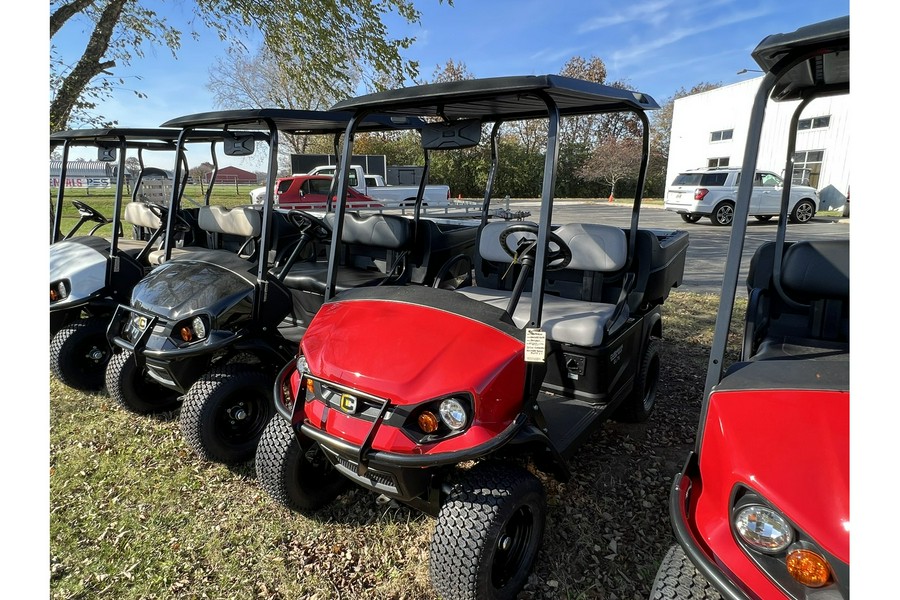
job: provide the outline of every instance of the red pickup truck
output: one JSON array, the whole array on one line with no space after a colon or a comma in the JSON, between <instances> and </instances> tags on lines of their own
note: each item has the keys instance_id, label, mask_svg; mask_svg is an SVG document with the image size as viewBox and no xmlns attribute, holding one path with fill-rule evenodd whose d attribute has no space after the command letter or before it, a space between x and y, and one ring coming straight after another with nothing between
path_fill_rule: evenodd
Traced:
<instances>
[{"instance_id":1,"label":"red pickup truck","mask_svg":"<svg viewBox=\"0 0 900 600\"><path fill-rule=\"evenodd\" d=\"M288 208L299 208L303 209L326 208L328 195L331 190L332 177L321 175L294 175L287 177L279 178L276 182L275 203L281 207ZM347 207L352 208L383 208L384 204L350 187L348 191L348 198Z\"/></svg>"}]
</instances>

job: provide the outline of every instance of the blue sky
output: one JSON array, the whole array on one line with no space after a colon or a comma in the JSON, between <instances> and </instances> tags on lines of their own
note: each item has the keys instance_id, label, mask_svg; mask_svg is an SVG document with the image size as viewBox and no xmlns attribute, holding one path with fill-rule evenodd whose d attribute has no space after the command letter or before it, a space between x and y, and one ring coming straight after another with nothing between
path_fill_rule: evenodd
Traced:
<instances>
[{"instance_id":1,"label":"blue sky","mask_svg":"<svg viewBox=\"0 0 900 600\"><path fill-rule=\"evenodd\" d=\"M450 59L462 63L477 77L555 73L573 56L600 57L607 66L608 80L627 80L633 88L652 95L660 104L682 87L688 89L699 82L733 83L757 74L736 75L740 69L755 67L749 53L767 34L789 31L806 24L848 14L850 10L848 0L710 0L702 3L679 0L640 0L630 3L590 0L457 0L452 7L434 0L415 1L422 13L421 24L410 27L391 15L387 19L392 36L411 35L417 39L405 56L419 61L421 77L429 80L435 69ZM166 49L149 49L146 57L114 72L125 79L126 86L147 93L147 99L138 99L129 91L123 91L102 105L104 116L117 120L121 126L154 127L175 116L216 109L211 93L206 89L209 69L225 48L211 32L197 42L186 36L176 61ZM53 40L63 56L79 57L89 30L72 22ZM167 2L158 6L173 26L188 21L191 2Z\"/></svg>"}]
</instances>

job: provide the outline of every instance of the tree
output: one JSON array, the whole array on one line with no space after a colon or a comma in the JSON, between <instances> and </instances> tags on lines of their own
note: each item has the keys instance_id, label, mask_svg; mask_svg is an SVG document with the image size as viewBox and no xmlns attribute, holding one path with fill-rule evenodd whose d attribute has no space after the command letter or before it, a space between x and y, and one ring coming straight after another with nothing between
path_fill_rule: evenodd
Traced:
<instances>
[{"instance_id":1,"label":"tree","mask_svg":"<svg viewBox=\"0 0 900 600\"><path fill-rule=\"evenodd\" d=\"M262 42L277 62L284 64L296 63L303 67L291 71L291 77L308 87L325 82L341 89L357 78L383 73L414 80L418 74L418 62L404 59L400 53L414 42L412 37L390 38L383 17L394 12L409 24L417 24L421 16L410 0L361 0L350 2L332 0L248 2L244 0L192 0L196 19L233 47L247 49L244 41L257 32L262 35ZM77 15L94 24L81 58L73 65L60 58L51 45L51 92L50 131L66 129L73 117L89 118L98 100L111 95L125 80L115 79L112 70L129 64L134 57L142 57L147 48L166 47L176 58L185 28L191 28L190 35L196 39L200 35L190 22L182 28L169 25L164 15L157 13L160 3L153 0L51 0L50 39Z\"/></svg>"},{"instance_id":2,"label":"tree","mask_svg":"<svg viewBox=\"0 0 900 600\"><path fill-rule=\"evenodd\" d=\"M642 149L640 138L622 138L610 136L595 148L591 156L580 170L581 177L588 180L601 180L610 186L610 197L614 196L616 192L616 185L624 179L636 178L639 170Z\"/></svg>"}]
</instances>

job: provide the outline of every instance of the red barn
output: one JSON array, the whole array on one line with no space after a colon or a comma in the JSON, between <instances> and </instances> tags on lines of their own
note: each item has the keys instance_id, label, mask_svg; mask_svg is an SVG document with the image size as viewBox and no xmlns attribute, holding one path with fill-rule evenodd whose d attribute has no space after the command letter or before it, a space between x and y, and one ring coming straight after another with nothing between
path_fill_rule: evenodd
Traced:
<instances>
[{"instance_id":1,"label":"red barn","mask_svg":"<svg viewBox=\"0 0 900 600\"><path fill-rule=\"evenodd\" d=\"M232 166L228 166L219 169L216 178L216 183L220 185L225 184L232 184L236 183L243 184L257 184L257 174ZM204 176L204 182L209 183L212 174L207 172Z\"/></svg>"}]
</instances>

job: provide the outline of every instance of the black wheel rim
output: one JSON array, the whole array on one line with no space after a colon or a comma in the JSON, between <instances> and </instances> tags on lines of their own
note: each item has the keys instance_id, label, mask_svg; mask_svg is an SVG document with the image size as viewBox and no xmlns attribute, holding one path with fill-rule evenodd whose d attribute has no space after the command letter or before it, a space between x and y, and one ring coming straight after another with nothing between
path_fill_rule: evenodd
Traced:
<instances>
[{"instance_id":1,"label":"black wheel rim","mask_svg":"<svg viewBox=\"0 0 900 600\"><path fill-rule=\"evenodd\" d=\"M79 374L93 380L98 378L101 383L104 375L104 369L110 356L110 351L105 342L105 338L102 339L97 336L90 336L80 341L73 349L72 355L73 359L73 365Z\"/></svg>"},{"instance_id":2,"label":"black wheel rim","mask_svg":"<svg viewBox=\"0 0 900 600\"><path fill-rule=\"evenodd\" d=\"M268 422L268 413L263 408L266 399L250 394L237 393L232 395L219 412L216 429L222 441L230 445L240 445L261 435Z\"/></svg>"},{"instance_id":3,"label":"black wheel rim","mask_svg":"<svg viewBox=\"0 0 900 600\"><path fill-rule=\"evenodd\" d=\"M498 538L492 569L492 585L497 589L502 588L508 584L511 579L521 572L529 558L529 553L535 525L533 514L529 506L520 506L507 522Z\"/></svg>"},{"instance_id":4,"label":"black wheel rim","mask_svg":"<svg viewBox=\"0 0 900 600\"><path fill-rule=\"evenodd\" d=\"M649 412L652 408L654 404L659 380L659 361L658 357L654 357L648 369L647 375L647 379L645 383L645 390L643 401L644 411Z\"/></svg>"}]
</instances>

